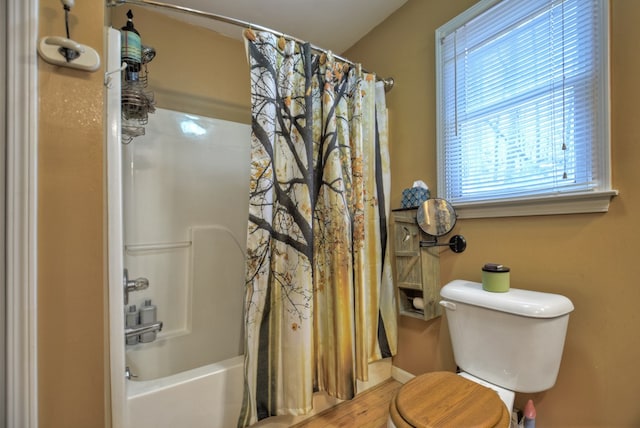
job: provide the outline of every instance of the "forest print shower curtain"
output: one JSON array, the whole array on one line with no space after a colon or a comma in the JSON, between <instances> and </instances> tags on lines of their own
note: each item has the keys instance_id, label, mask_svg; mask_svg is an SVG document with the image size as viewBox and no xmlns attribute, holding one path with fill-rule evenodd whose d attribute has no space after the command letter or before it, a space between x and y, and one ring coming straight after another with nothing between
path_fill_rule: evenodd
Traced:
<instances>
[{"instance_id":1,"label":"forest print shower curtain","mask_svg":"<svg viewBox=\"0 0 640 428\"><path fill-rule=\"evenodd\" d=\"M311 411L313 391L325 391L336 398L347 399L354 397L356 379L367 380L368 363L395 354L397 341L395 300L389 260L387 231L389 176L386 109L383 89L374 76L336 60L332 56L313 53L309 44L300 44L263 32L244 32L251 72L252 120L252 147L245 311L246 322L245 387L243 406L238 426L244 427L269 416L283 414L303 414Z\"/></svg>"}]
</instances>

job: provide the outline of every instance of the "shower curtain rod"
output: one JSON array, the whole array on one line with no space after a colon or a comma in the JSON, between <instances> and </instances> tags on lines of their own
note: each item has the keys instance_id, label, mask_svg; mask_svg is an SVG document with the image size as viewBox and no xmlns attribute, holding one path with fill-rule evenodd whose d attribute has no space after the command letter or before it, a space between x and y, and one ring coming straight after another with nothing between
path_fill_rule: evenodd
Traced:
<instances>
[{"instance_id":1,"label":"shower curtain rod","mask_svg":"<svg viewBox=\"0 0 640 428\"><path fill-rule=\"evenodd\" d=\"M280 35L285 38L300 43L308 43L296 37L285 34L266 27L241 20L213 13L198 10L181 6L149 0L107 0L107 7L113 7L125 4L129 4L141 6L150 6L167 9L170 9L196 16L208 18L229 24L261 31L265 31L276 35ZM377 77L378 80L383 82L386 91L390 91L394 85L394 80L392 77L384 78ZM333 54L334 58L353 66L357 66L357 64L339 55ZM317 52L328 53L328 51L310 43L311 48ZM368 71L363 69L367 73Z\"/></svg>"}]
</instances>

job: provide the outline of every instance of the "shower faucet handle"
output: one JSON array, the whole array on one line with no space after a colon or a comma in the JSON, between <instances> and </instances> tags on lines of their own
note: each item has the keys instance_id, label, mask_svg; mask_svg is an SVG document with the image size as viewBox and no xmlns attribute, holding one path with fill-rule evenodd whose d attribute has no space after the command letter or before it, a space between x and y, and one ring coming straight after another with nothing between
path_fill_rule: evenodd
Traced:
<instances>
[{"instance_id":1,"label":"shower faucet handle","mask_svg":"<svg viewBox=\"0 0 640 428\"><path fill-rule=\"evenodd\" d=\"M124 304L127 305L128 303L128 296L129 292L143 290L149 288L149 279L141 277L129 281L128 274L128 270L124 269L123 285L124 297Z\"/></svg>"},{"instance_id":2,"label":"shower faucet handle","mask_svg":"<svg viewBox=\"0 0 640 428\"><path fill-rule=\"evenodd\" d=\"M126 366L125 373L125 378L130 380L133 378L137 378L138 376L136 375L131 371L129 366Z\"/></svg>"}]
</instances>

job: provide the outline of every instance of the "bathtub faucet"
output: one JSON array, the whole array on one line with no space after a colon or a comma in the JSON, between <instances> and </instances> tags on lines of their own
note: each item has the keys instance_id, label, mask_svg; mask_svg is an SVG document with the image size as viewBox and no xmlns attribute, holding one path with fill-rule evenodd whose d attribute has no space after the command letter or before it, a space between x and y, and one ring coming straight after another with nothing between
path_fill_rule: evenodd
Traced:
<instances>
[{"instance_id":1,"label":"bathtub faucet","mask_svg":"<svg viewBox=\"0 0 640 428\"><path fill-rule=\"evenodd\" d=\"M158 332L162 330L163 324L162 320L157 322L139 325L138 326L125 328L125 337L127 338L137 336L144 333L153 332Z\"/></svg>"},{"instance_id":2,"label":"bathtub faucet","mask_svg":"<svg viewBox=\"0 0 640 428\"><path fill-rule=\"evenodd\" d=\"M124 304L127 305L129 300L129 293L133 291L146 290L149 286L149 279L141 277L133 280L128 279L128 270L124 268L123 280Z\"/></svg>"}]
</instances>

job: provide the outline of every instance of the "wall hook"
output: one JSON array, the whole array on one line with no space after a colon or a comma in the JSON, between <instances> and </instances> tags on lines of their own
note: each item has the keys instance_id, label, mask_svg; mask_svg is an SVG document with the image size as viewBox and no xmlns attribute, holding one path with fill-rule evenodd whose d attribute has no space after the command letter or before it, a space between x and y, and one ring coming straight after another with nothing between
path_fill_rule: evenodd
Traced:
<instances>
[{"instance_id":1,"label":"wall hook","mask_svg":"<svg viewBox=\"0 0 640 428\"><path fill-rule=\"evenodd\" d=\"M105 75L104 85L108 88L111 88L111 82L112 80L111 75L117 73L121 73L127 67L127 63L123 62L120 68L110 71L106 72Z\"/></svg>"},{"instance_id":2,"label":"wall hook","mask_svg":"<svg viewBox=\"0 0 640 428\"><path fill-rule=\"evenodd\" d=\"M80 44L70 39L54 36L42 37L38 45L38 52L43 59L50 64L68 67L92 72L97 70L100 66L100 58L97 52L92 48L88 46ZM73 52L70 56L66 52Z\"/></svg>"},{"instance_id":3,"label":"wall hook","mask_svg":"<svg viewBox=\"0 0 640 428\"><path fill-rule=\"evenodd\" d=\"M97 70L100 66L100 58L97 52L92 48L88 46L80 44L70 39L68 23L68 14L71 8L74 4L74 0L61 0L65 11L65 25L67 37L49 36L43 37L38 44L38 52L43 59L47 62L56 65L79 69L92 72Z\"/></svg>"}]
</instances>

